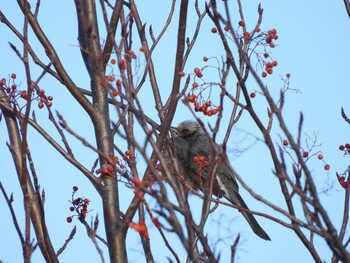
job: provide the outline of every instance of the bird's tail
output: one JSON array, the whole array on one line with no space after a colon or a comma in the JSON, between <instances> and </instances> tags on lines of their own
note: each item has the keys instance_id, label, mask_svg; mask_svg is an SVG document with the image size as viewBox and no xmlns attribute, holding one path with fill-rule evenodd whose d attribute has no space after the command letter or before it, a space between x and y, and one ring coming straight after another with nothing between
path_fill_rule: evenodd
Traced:
<instances>
[{"instance_id":1,"label":"bird's tail","mask_svg":"<svg viewBox=\"0 0 350 263\"><path fill-rule=\"evenodd\" d=\"M240 195L240 194L234 191L230 191L229 196L230 197L227 197L228 200L235 205L236 205L248 210L248 211L240 210L240 211L248 222L254 233L260 237L265 240L271 240L269 236L268 235L259 224L253 215L249 212L249 208L248 207Z\"/></svg>"}]
</instances>

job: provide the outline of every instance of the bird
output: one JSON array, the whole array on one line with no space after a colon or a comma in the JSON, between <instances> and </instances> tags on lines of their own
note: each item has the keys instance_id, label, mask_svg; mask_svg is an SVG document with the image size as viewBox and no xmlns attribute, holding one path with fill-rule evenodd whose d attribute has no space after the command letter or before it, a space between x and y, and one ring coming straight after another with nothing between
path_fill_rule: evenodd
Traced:
<instances>
[{"instance_id":1,"label":"bird","mask_svg":"<svg viewBox=\"0 0 350 263\"><path fill-rule=\"evenodd\" d=\"M194 189L203 191L208 176L210 176L210 165L218 159L212 160L216 157L221 157L221 159L218 163L215 172L215 178L213 184L212 194L218 197L224 197L231 203L242 208L240 211L256 235L265 240L272 240L259 224L249 209L245 202L239 193L239 187L233 173L226 154L220 154L221 145L215 144L205 132L202 127L198 122L191 120L185 120L175 127L171 127L171 129L173 136L175 155L178 161L179 169L185 179ZM215 154L216 150L219 154Z\"/></svg>"}]
</instances>

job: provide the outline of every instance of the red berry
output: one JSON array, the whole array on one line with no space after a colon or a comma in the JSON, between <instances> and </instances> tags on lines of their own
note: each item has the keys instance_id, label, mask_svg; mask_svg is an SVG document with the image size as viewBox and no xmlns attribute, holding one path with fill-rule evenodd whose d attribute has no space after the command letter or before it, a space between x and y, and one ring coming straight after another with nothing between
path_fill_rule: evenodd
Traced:
<instances>
[{"instance_id":1,"label":"red berry","mask_svg":"<svg viewBox=\"0 0 350 263\"><path fill-rule=\"evenodd\" d=\"M306 158L309 156L309 153L305 151L305 152L302 153L302 155L305 159Z\"/></svg>"},{"instance_id":2,"label":"red berry","mask_svg":"<svg viewBox=\"0 0 350 263\"><path fill-rule=\"evenodd\" d=\"M230 28L227 24L224 28L224 29L227 33L230 29Z\"/></svg>"},{"instance_id":3,"label":"red berry","mask_svg":"<svg viewBox=\"0 0 350 263\"><path fill-rule=\"evenodd\" d=\"M258 33L260 32L260 28L258 27L254 30Z\"/></svg>"},{"instance_id":4,"label":"red berry","mask_svg":"<svg viewBox=\"0 0 350 263\"><path fill-rule=\"evenodd\" d=\"M194 71L197 77L202 78L203 76L200 69L199 68L195 68Z\"/></svg>"},{"instance_id":5,"label":"red berry","mask_svg":"<svg viewBox=\"0 0 350 263\"><path fill-rule=\"evenodd\" d=\"M318 154L318 159L321 160L322 160L324 156L322 155L324 154Z\"/></svg>"},{"instance_id":6,"label":"red berry","mask_svg":"<svg viewBox=\"0 0 350 263\"><path fill-rule=\"evenodd\" d=\"M276 45L272 42L268 45L272 48L276 47L274 46Z\"/></svg>"},{"instance_id":7,"label":"red berry","mask_svg":"<svg viewBox=\"0 0 350 263\"><path fill-rule=\"evenodd\" d=\"M264 77L264 79L267 75L267 72L263 71L265 72L262 72L262 77Z\"/></svg>"},{"instance_id":8,"label":"red berry","mask_svg":"<svg viewBox=\"0 0 350 263\"><path fill-rule=\"evenodd\" d=\"M186 74L182 71L179 73L181 77L184 77L185 75Z\"/></svg>"},{"instance_id":9,"label":"red berry","mask_svg":"<svg viewBox=\"0 0 350 263\"><path fill-rule=\"evenodd\" d=\"M71 210L69 211L74 211L76 209L73 207L68 208Z\"/></svg>"},{"instance_id":10,"label":"red berry","mask_svg":"<svg viewBox=\"0 0 350 263\"><path fill-rule=\"evenodd\" d=\"M126 61L129 61L130 59L130 54L124 54L124 57Z\"/></svg>"},{"instance_id":11,"label":"red berry","mask_svg":"<svg viewBox=\"0 0 350 263\"><path fill-rule=\"evenodd\" d=\"M53 96L49 96L46 98L50 101L52 101L53 100Z\"/></svg>"},{"instance_id":12,"label":"red berry","mask_svg":"<svg viewBox=\"0 0 350 263\"><path fill-rule=\"evenodd\" d=\"M273 61L272 64L274 67L278 65L278 62L277 61Z\"/></svg>"},{"instance_id":13,"label":"red berry","mask_svg":"<svg viewBox=\"0 0 350 263\"><path fill-rule=\"evenodd\" d=\"M44 105L41 101L38 105L39 109L41 109L45 106Z\"/></svg>"},{"instance_id":14,"label":"red berry","mask_svg":"<svg viewBox=\"0 0 350 263\"><path fill-rule=\"evenodd\" d=\"M66 220L69 224L70 223L72 222L72 217L67 217Z\"/></svg>"},{"instance_id":15,"label":"red berry","mask_svg":"<svg viewBox=\"0 0 350 263\"><path fill-rule=\"evenodd\" d=\"M345 148L345 146L344 145L340 145L339 148L339 150L343 151Z\"/></svg>"},{"instance_id":16,"label":"red berry","mask_svg":"<svg viewBox=\"0 0 350 263\"><path fill-rule=\"evenodd\" d=\"M239 21L238 25L239 23L239 26L243 26L241 27L245 26L245 22L243 21Z\"/></svg>"},{"instance_id":17,"label":"red berry","mask_svg":"<svg viewBox=\"0 0 350 263\"><path fill-rule=\"evenodd\" d=\"M252 92L251 94L250 92L250 98L254 98L256 96L256 92Z\"/></svg>"},{"instance_id":18,"label":"red berry","mask_svg":"<svg viewBox=\"0 0 350 263\"><path fill-rule=\"evenodd\" d=\"M205 57L204 55L203 60L205 62L209 61L208 60L208 57Z\"/></svg>"},{"instance_id":19,"label":"red berry","mask_svg":"<svg viewBox=\"0 0 350 263\"><path fill-rule=\"evenodd\" d=\"M12 73L11 76L12 79L16 79L16 74L14 73Z\"/></svg>"},{"instance_id":20,"label":"red berry","mask_svg":"<svg viewBox=\"0 0 350 263\"><path fill-rule=\"evenodd\" d=\"M197 96L194 94L193 94L189 96L188 100L192 103L194 103Z\"/></svg>"},{"instance_id":21,"label":"red berry","mask_svg":"<svg viewBox=\"0 0 350 263\"><path fill-rule=\"evenodd\" d=\"M288 78L290 78L291 74L289 73L287 73L286 76Z\"/></svg>"},{"instance_id":22,"label":"red berry","mask_svg":"<svg viewBox=\"0 0 350 263\"><path fill-rule=\"evenodd\" d=\"M268 53L264 53L264 57L267 58L269 57L269 54Z\"/></svg>"},{"instance_id":23,"label":"red berry","mask_svg":"<svg viewBox=\"0 0 350 263\"><path fill-rule=\"evenodd\" d=\"M112 95L113 96L115 97L118 96L119 92L118 90L114 89L113 88Z\"/></svg>"},{"instance_id":24,"label":"red berry","mask_svg":"<svg viewBox=\"0 0 350 263\"><path fill-rule=\"evenodd\" d=\"M146 48L145 47L141 47L140 50L140 51L144 53L146 50Z\"/></svg>"},{"instance_id":25,"label":"red berry","mask_svg":"<svg viewBox=\"0 0 350 263\"><path fill-rule=\"evenodd\" d=\"M284 146L288 146L288 144L289 144L287 140L283 140L282 143Z\"/></svg>"},{"instance_id":26,"label":"red berry","mask_svg":"<svg viewBox=\"0 0 350 263\"><path fill-rule=\"evenodd\" d=\"M212 28L211 31L213 33L217 33L217 29L216 28Z\"/></svg>"},{"instance_id":27,"label":"red berry","mask_svg":"<svg viewBox=\"0 0 350 263\"><path fill-rule=\"evenodd\" d=\"M111 82L115 80L115 77L113 76L106 76L107 81Z\"/></svg>"},{"instance_id":28,"label":"red berry","mask_svg":"<svg viewBox=\"0 0 350 263\"><path fill-rule=\"evenodd\" d=\"M243 36L246 41L249 41L251 38L250 34L248 33L250 32L244 32Z\"/></svg>"},{"instance_id":29,"label":"red berry","mask_svg":"<svg viewBox=\"0 0 350 263\"><path fill-rule=\"evenodd\" d=\"M192 85L193 90L194 89L198 87L198 83L196 82L195 81Z\"/></svg>"},{"instance_id":30,"label":"red berry","mask_svg":"<svg viewBox=\"0 0 350 263\"><path fill-rule=\"evenodd\" d=\"M24 99L27 99L27 92L24 90L20 92L20 97Z\"/></svg>"},{"instance_id":31,"label":"red berry","mask_svg":"<svg viewBox=\"0 0 350 263\"><path fill-rule=\"evenodd\" d=\"M116 64L116 59L111 59L111 63L112 65Z\"/></svg>"},{"instance_id":32,"label":"red berry","mask_svg":"<svg viewBox=\"0 0 350 263\"><path fill-rule=\"evenodd\" d=\"M75 206L79 205L79 204L81 200L82 199L78 198L74 200L73 201L73 205L75 205Z\"/></svg>"},{"instance_id":33,"label":"red berry","mask_svg":"<svg viewBox=\"0 0 350 263\"><path fill-rule=\"evenodd\" d=\"M330 165L328 164L327 163L324 167L325 170L329 170L330 169Z\"/></svg>"}]
</instances>

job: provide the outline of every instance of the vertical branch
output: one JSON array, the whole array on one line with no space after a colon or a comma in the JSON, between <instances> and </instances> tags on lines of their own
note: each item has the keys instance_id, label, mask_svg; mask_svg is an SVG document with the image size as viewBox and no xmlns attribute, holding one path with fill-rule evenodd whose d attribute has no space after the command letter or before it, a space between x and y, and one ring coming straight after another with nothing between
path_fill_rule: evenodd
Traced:
<instances>
[{"instance_id":1,"label":"vertical branch","mask_svg":"<svg viewBox=\"0 0 350 263\"><path fill-rule=\"evenodd\" d=\"M37 199L38 198L34 190L29 177L27 169L23 172L25 173L23 176L22 151L21 153L22 146L22 142L20 134L20 130L16 119L16 115L2 108L9 136L9 140L10 142L9 146L18 177L21 187L27 191L26 193L23 193L28 200L31 207L30 215L34 228L40 249L43 256L47 262L58 262L56 255L49 236L48 231L45 225L45 218ZM0 97L6 98L6 96L3 90L0 89ZM24 182L21 177L25 177L26 179Z\"/></svg>"},{"instance_id":2,"label":"vertical branch","mask_svg":"<svg viewBox=\"0 0 350 263\"><path fill-rule=\"evenodd\" d=\"M27 80L27 97L26 99L27 103L24 118L20 119L21 133L22 137L21 148L21 169L20 174L22 191L24 200L25 220L25 235L24 262L30 262L31 252L30 229L30 225L31 205L33 196L30 196L27 188L30 181L26 163L26 155L28 143L27 142L27 130L29 113L31 108L32 85L31 81L31 77L28 59L28 21L29 3L25 1L24 8L24 15L23 40L23 61L25 69Z\"/></svg>"},{"instance_id":3,"label":"vertical branch","mask_svg":"<svg viewBox=\"0 0 350 263\"><path fill-rule=\"evenodd\" d=\"M110 56L108 47L105 54L102 54L98 25L95 2L91 0L86 1L76 0L76 6L80 24L79 27L84 29L79 31L79 39L81 43L86 46L84 58L91 80L91 86L94 111L90 116L94 126L97 145L98 150L104 154L99 157L101 167L108 161L104 157L113 152L113 143L110 125L108 102L108 89L109 85L105 78L105 64L102 59ZM102 199L107 238L109 246L109 253L111 262L127 262L125 238L127 226L118 216L120 213L118 191L118 182L112 178L101 178L103 182L101 190ZM117 6L113 14L112 21L108 30L108 38L112 37L118 22L122 1L118 1ZM107 43L110 43L110 38Z\"/></svg>"},{"instance_id":4,"label":"vertical branch","mask_svg":"<svg viewBox=\"0 0 350 263\"><path fill-rule=\"evenodd\" d=\"M103 65L106 65L112 53L112 51L114 44L114 40L116 31L120 17L120 15L124 1L119 0L121 1L116 1L110 21L107 30L107 37L105 46L103 52Z\"/></svg>"}]
</instances>

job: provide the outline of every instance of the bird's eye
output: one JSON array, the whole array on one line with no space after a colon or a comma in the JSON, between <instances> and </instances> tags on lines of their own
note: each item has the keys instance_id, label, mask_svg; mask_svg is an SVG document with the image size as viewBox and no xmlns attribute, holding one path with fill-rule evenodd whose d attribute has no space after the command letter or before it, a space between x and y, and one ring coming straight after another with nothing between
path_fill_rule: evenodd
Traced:
<instances>
[{"instance_id":1,"label":"bird's eye","mask_svg":"<svg viewBox=\"0 0 350 263\"><path fill-rule=\"evenodd\" d=\"M187 128L185 129L184 130L184 134L190 133L188 132L191 131Z\"/></svg>"}]
</instances>

